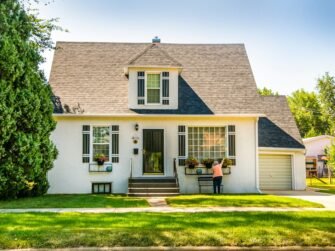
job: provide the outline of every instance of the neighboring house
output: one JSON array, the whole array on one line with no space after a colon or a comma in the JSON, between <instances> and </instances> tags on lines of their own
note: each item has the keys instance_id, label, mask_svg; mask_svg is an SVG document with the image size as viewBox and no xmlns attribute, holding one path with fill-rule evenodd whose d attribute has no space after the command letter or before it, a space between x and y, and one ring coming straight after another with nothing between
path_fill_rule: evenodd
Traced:
<instances>
[{"instance_id":1,"label":"neighboring house","mask_svg":"<svg viewBox=\"0 0 335 251\"><path fill-rule=\"evenodd\" d=\"M311 168L312 169L316 169L316 174L320 177L327 175L328 171L326 167L325 168L324 160L321 158L326 155L325 154L324 150L331 145L332 142L335 142L335 137L327 135L323 135L319 136L313 137L303 139L303 142L306 148L306 165L307 169Z\"/></svg>"},{"instance_id":2,"label":"neighboring house","mask_svg":"<svg viewBox=\"0 0 335 251\"><path fill-rule=\"evenodd\" d=\"M224 193L250 193L268 189L295 190L305 190L305 167L304 148L298 130L288 106L285 96L262 97L257 93L257 89L247 55L243 44L162 44L157 38L151 43L112 43L58 42L51 71L50 82L54 95L55 115L57 126L51 137L60 151L55 166L49 173L50 188L48 193L82 193L101 192L124 193L129 192L142 194L149 190L140 187L142 183L153 182L151 186L166 181L176 183L174 166L178 174L180 193L198 193L198 175L185 167L185 160L189 155L201 160L208 157L216 159L224 157L230 158L233 162L231 173L223 177ZM103 153L109 158L102 168L97 165L93 156L97 153ZM105 171L112 165L112 172ZM209 185L207 192L212 192Z\"/></svg>"}]
</instances>

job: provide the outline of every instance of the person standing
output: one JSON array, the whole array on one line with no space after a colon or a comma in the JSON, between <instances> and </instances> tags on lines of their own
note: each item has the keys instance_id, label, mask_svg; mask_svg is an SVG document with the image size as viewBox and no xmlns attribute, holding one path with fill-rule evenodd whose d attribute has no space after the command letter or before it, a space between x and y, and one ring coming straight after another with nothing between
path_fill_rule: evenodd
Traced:
<instances>
[{"instance_id":1,"label":"person standing","mask_svg":"<svg viewBox=\"0 0 335 251\"><path fill-rule=\"evenodd\" d=\"M213 184L214 194L218 193L219 195L220 193L220 189L222 182L223 173L222 172L222 165L224 160L223 158L220 164L219 161L214 161L212 166L213 172ZM216 192L217 191L219 192Z\"/></svg>"}]
</instances>

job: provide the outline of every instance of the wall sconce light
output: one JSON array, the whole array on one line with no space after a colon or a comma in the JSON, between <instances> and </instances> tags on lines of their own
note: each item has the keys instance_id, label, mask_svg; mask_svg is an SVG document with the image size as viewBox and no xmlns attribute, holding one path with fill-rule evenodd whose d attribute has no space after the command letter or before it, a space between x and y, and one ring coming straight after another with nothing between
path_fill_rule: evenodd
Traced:
<instances>
[{"instance_id":1,"label":"wall sconce light","mask_svg":"<svg viewBox=\"0 0 335 251\"><path fill-rule=\"evenodd\" d=\"M138 123L136 123L135 126L135 130L138 131L139 127Z\"/></svg>"}]
</instances>

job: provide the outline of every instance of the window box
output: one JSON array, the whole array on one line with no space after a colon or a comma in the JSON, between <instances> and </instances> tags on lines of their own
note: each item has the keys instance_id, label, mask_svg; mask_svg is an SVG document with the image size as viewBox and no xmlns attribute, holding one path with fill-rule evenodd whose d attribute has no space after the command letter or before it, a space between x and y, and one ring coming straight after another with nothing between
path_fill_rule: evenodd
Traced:
<instances>
[{"instance_id":1,"label":"window box","mask_svg":"<svg viewBox=\"0 0 335 251\"><path fill-rule=\"evenodd\" d=\"M196 169L189 169L186 165L185 168L185 172L184 172L186 176L189 175L196 175L200 176L205 175L211 175L213 174L212 170L207 168L204 166L196 166ZM222 167L222 171L223 175L230 175L231 173L231 167L225 167L227 168ZM196 170L200 168L204 170L202 172L200 175Z\"/></svg>"},{"instance_id":2,"label":"window box","mask_svg":"<svg viewBox=\"0 0 335 251\"><path fill-rule=\"evenodd\" d=\"M99 163L89 163L89 172L112 172L112 163L105 163L102 165L97 164Z\"/></svg>"}]
</instances>

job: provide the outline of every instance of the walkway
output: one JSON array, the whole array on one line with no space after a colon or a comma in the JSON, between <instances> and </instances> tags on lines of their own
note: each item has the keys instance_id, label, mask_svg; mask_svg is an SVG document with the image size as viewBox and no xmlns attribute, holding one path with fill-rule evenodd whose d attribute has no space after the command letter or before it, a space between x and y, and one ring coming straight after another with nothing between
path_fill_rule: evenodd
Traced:
<instances>
[{"instance_id":1,"label":"walkway","mask_svg":"<svg viewBox=\"0 0 335 251\"><path fill-rule=\"evenodd\" d=\"M309 188L308 190L304 191L263 191L264 193L282 196L294 198L301 199L313 202L319 203L323 205L324 205L327 210L335 210L335 195L331 194L318 192L314 190Z\"/></svg>"}]
</instances>

